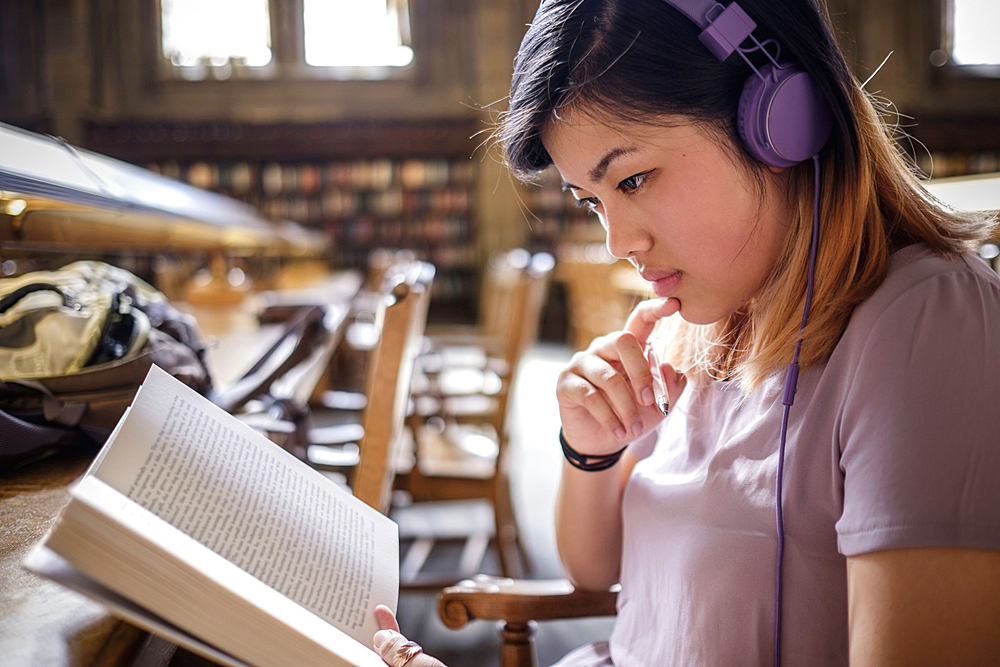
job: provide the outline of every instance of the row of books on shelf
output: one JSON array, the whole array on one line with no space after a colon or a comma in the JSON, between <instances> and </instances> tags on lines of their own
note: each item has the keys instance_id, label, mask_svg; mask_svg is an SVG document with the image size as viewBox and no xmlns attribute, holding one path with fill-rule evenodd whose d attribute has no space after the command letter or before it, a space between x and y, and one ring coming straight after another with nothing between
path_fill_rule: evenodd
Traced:
<instances>
[{"instance_id":1,"label":"row of books on shelf","mask_svg":"<svg viewBox=\"0 0 1000 667\"><path fill-rule=\"evenodd\" d=\"M447 186L437 190L405 190L397 185L382 191L356 191L341 189L331 189L317 196L295 195L271 197L252 196L245 199L273 219L288 219L302 223L315 223L366 214L384 218L419 216L429 214L468 214L471 204L471 197L468 189L455 186Z\"/></svg>"},{"instance_id":2,"label":"row of books on shelf","mask_svg":"<svg viewBox=\"0 0 1000 667\"><path fill-rule=\"evenodd\" d=\"M529 213L530 233L535 238L557 239L565 234L572 234L577 230L593 228L599 224L596 217L592 215L567 215L541 211Z\"/></svg>"},{"instance_id":3,"label":"row of books on shelf","mask_svg":"<svg viewBox=\"0 0 1000 667\"><path fill-rule=\"evenodd\" d=\"M326 228L336 244L347 244L362 247L378 247L385 246L414 247L426 243L454 243L471 242L473 234L468 218L460 216L431 216L419 218L382 220L369 216L327 222Z\"/></svg>"},{"instance_id":4,"label":"row of books on shelf","mask_svg":"<svg viewBox=\"0 0 1000 667\"><path fill-rule=\"evenodd\" d=\"M921 151L916 156L916 163L921 172L932 178L942 178L966 175L1000 172L1000 151L963 151L947 152L935 151L931 152Z\"/></svg>"},{"instance_id":5,"label":"row of books on shelf","mask_svg":"<svg viewBox=\"0 0 1000 667\"><path fill-rule=\"evenodd\" d=\"M356 190L381 190L396 186L410 190L439 188L450 184L468 186L474 182L474 162L469 159L372 159L318 163L292 163L239 161L219 163L200 161L188 163L169 161L146 165L152 171L206 189L220 191L236 195L257 192L270 196L286 193L301 194L315 194L330 188L348 188Z\"/></svg>"}]
</instances>

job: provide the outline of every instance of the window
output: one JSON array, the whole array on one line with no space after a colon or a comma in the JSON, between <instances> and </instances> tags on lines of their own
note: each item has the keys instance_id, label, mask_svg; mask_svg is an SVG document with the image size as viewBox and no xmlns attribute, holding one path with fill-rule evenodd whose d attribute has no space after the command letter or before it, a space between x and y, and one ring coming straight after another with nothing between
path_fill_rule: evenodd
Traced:
<instances>
[{"instance_id":1,"label":"window","mask_svg":"<svg viewBox=\"0 0 1000 667\"><path fill-rule=\"evenodd\" d=\"M185 69L212 67L222 68L235 64L251 67L263 67L271 62L270 16L268 0L161 0L162 26L162 49L164 57L175 67Z\"/></svg>"},{"instance_id":2,"label":"window","mask_svg":"<svg viewBox=\"0 0 1000 667\"><path fill-rule=\"evenodd\" d=\"M977 76L1000 77L1000 41L997 37L997 28L1000 24L1000 2L996 0L943 0L943 10L940 37L940 46L930 53L930 62L935 67L947 67L953 73Z\"/></svg>"},{"instance_id":3,"label":"window","mask_svg":"<svg viewBox=\"0 0 1000 667\"><path fill-rule=\"evenodd\" d=\"M409 20L407 0L159 0L163 64L168 76L197 80L202 79L306 77L353 78L387 78L413 62L413 52L409 44Z\"/></svg>"},{"instance_id":4,"label":"window","mask_svg":"<svg viewBox=\"0 0 1000 667\"><path fill-rule=\"evenodd\" d=\"M1000 66L1000 6L998 0L952 0L952 23L951 58L954 64L961 66L984 65Z\"/></svg>"},{"instance_id":5,"label":"window","mask_svg":"<svg viewBox=\"0 0 1000 667\"><path fill-rule=\"evenodd\" d=\"M304 0L304 30L305 60L308 65L324 67L353 66L383 66L402 67L410 64L413 58L412 49L402 41L408 34L408 23L405 19L405 10L401 16L399 3L391 0Z\"/></svg>"}]
</instances>

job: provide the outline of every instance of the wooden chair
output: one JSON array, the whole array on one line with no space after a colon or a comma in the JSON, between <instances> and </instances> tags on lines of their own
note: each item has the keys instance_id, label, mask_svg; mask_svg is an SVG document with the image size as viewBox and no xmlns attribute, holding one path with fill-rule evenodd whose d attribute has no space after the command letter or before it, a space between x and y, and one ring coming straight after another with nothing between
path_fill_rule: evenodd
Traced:
<instances>
[{"instance_id":1,"label":"wooden chair","mask_svg":"<svg viewBox=\"0 0 1000 667\"><path fill-rule=\"evenodd\" d=\"M352 461L350 452L326 445L309 445L306 451L306 461L322 470L342 472L346 470L350 486L355 496L384 513L388 512L398 450L401 443L413 366L425 325L434 270L433 265L413 261L389 276L379 304L375 324L378 330L378 340L368 365L366 390L367 404L363 412L362 432L356 461Z\"/></svg>"},{"instance_id":2,"label":"wooden chair","mask_svg":"<svg viewBox=\"0 0 1000 667\"><path fill-rule=\"evenodd\" d=\"M319 392L311 398L310 403L313 407L335 411L352 411L360 414L367 402L365 395L366 366L378 341L377 330L374 323L380 302L384 295L387 276L395 275L418 260L412 250L377 248L369 254L362 287L355 293L350 305L349 323L345 331L344 341L337 348Z\"/></svg>"},{"instance_id":3,"label":"wooden chair","mask_svg":"<svg viewBox=\"0 0 1000 667\"><path fill-rule=\"evenodd\" d=\"M397 488L407 492L414 502L484 499L492 505L494 526L478 534L466 536L464 550L457 570L436 576L422 573L423 561L440 537L431 531L418 537L419 548L405 565L401 578L408 587L434 589L457 581L478 571L492 532L499 555L502 571L507 576L520 576L529 563L521 543L510 496L508 422L517 367L524 352L537 338L538 326L554 262L550 254L541 253L533 257L518 274L516 287L511 295L508 319L512 322L505 358L498 360L508 368L501 373L490 369L488 364L478 369L482 373L496 372L497 386L495 391L449 395L442 391L436 393L437 409L429 414L417 410L408 421L414 438L415 450L412 465L397 475ZM483 398L478 409L468 408L468 402Z\"/></svg>"},{"instance_id":4,"label":"wooden chair","mask_svg":"<svg viewBox=\"0 0 1000 667\"><path fill-rule=\"evenodd\" d=\"M490 305L484 309L482 328L476 332L428 335L425 340L425 351L418 360L418 372L414 385L416 400L424 399L430 406L417 405L417 412L426 417L437 413L461 422L480 423L487 419L499 432L505 423L503 399L508 395L518 365L524 353L537 339L538 328L554 263L553 257L547 253L528 254L524 251L517 250L494 257L487 275L483 299Z\"/></svg>"},{"instance_id":5,"label":"wooden chair","mask_svg":"<svg viewBox=\"0 0 1000 667\"><path fill-rule=\"evenodd\" d=\"M538 621L615 615L618 590L617 585L606 591L592 591L576 590L568 580L515 580L480 576L445 589L438 597L438 610L440 618L449 628L458 629L475 619L497 622L502 636L501 667L538 667L533 638Z\"/></svg>"},{"instance_id":6,"label":"wooden chair","mask_svg":"<svg viewBox=\"0 0 1000 667\"><path fill-rule=\"evenodd\" d=\"M425 350L419 361L419 368L429 374L455 367L487 368L494 373L502 375L509 371L511 361L518 357L517 340L521 306L517 302L521 286L532 259L531 252L518 248L510 251L493 253L487 264L480 293L478 322L472 326L452 325L428 326L425 338Z\"/></svg>"}]
</instances>

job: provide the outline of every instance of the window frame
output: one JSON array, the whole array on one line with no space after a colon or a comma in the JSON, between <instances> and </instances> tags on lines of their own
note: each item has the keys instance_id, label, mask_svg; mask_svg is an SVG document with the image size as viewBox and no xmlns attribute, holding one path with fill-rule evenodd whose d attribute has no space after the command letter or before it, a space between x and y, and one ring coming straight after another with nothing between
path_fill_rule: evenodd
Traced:
<instances>
[{"instance_id":1,"label":"window frame","mask_svg":"<svg viewBox=\"0 0 1000 667\"><path fill-rule=\"evenodd\" d=\"M933 69L948 78L961 79L1000 79L1000 64L960 64L953 61L952 54L954 43L954 0L937 0L937 23L933 32L935 41L928 53L928 59Z\"/></svg>"},{"instance_id":2,"label":"window frame","mask_svg":"<svg viewBox=\"0 0 1000 667\"><path fill-rule=\"evenodd\" d=\"M409 0L387 0L397 5L401 36L405 45L414 50L414 57L407 66L312 66L305 62L304 0L268 0L272 59L264 66L243 66L230 62L220 67L207 66L181 67L174 65L163 52L162 0L151 0L154 37L156 78L161 81L178 81L194 83L236 81L387 81L411 79L414 75L417 56L412 39Z\"/></svg>"}]
</instances>

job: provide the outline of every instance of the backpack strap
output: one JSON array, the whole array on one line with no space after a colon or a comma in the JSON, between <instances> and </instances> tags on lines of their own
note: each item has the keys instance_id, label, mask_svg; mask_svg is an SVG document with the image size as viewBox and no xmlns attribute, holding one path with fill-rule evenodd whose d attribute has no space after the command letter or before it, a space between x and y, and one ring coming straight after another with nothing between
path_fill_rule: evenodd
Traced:
<instances>
[{"instance_id":1,"label":"backpack strap","mask_svg":"<svg viewBox=\"0 0 1000 667\"><path fill-rule=\"evenodd\" d=\"M0 298L0 314L4 313L26 296L31 293L39 291L52 291L58 293L62 298L64 305L68 305L68 300L64 292L57 287L51 284L38 282L39 283L30 283L19 288Z\"/></svg>"},{"instance_id":2,"label":"backpack strap","mask_svg":"<svg viewBox=\"0 0 1000 667\"><path fill-rule=\"evenodd\" d=\"M66 427L77 427L88 407L87 402L64 402L42 382L25 379L12 379L0 381L0 398L16 395L21 392L17 387L23 387L41 393L42 405L42 414L47 422L56 423Z\"/></svg>"},{"instance_id":3,"label":"backpack strap","mask_svg":"<svg viewBox=\"0 0 1000 667\"><path fill-rule=\"evenodd\" d=\"M64 427L35 424L21 419L0 409L0 472L8 469L48 455L80 437L77 431Z\"/></svg>"},{"instance_id":4,"label":"backpack strap","mask_svg":"<svg viewBox=\"0 0 1000 667\"><path fill-rule=\"evenodd\" d=\"M232 412L267 391L272 383L299 363L306 359L327 333L324 324L326 309L321 306L302 306L285 325L281 335L277 340L242 377L227 387L214 389L208 396L211 401L228 412Z\"/></svg>"}]
</instances>

